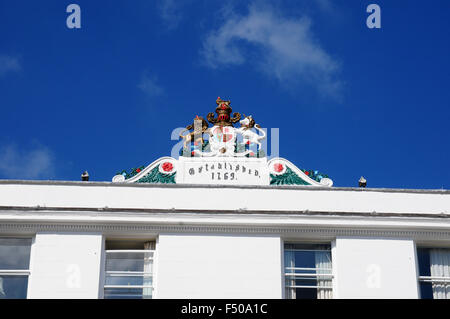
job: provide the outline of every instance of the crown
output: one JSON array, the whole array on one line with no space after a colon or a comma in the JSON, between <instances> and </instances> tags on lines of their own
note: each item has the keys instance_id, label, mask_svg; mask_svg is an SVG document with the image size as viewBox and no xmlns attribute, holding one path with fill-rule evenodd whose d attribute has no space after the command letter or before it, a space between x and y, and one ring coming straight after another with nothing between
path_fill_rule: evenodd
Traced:
<instances>
[{"instance_id":1,"label":"crown","mask_svg":"<svg viewBox=\"0 0 450 319\"><path fill-rule=\"evenodd\" d=\"M230 116L232 109L230 106L230 101L228 100L222 100L219 96L216 101L217 106L215 110L217 114L217 118L214 118L214 114L213 113L209 113L207 117L208 121L216 125L223 126L232 126L232 123L236 123L240 118L240 114L238 113L233 113L234 117L232 119Z\"/></svg>"}]
</instances>

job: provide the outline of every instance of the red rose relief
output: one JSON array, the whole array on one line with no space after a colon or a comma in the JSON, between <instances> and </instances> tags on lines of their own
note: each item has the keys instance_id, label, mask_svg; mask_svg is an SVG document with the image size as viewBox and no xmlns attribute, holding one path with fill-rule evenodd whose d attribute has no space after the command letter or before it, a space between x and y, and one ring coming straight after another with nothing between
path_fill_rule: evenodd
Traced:
<instances>
[{"instance_id":1,"label":"red rose relief","mask_svg":"<svg viewBox=\"0 0 450 319\"><path fill-rule=\"evenodd\" d=\"M274 165L274 170L275 172L280 173L283 169L284 168L282 164L278 163L277 163L275 164Z\"/></svg>"},{"instance_id":2,"label":"red rose relief","mask_svg":"<svg viewBox=\"0 0 450 319\"><path fill-rule=\"evenodd\" d=\"M162 164L162 167L163 171L168 172L172 171L173 169L173 164L169 162L166 162Z\"/></svg>"}]
</instances>

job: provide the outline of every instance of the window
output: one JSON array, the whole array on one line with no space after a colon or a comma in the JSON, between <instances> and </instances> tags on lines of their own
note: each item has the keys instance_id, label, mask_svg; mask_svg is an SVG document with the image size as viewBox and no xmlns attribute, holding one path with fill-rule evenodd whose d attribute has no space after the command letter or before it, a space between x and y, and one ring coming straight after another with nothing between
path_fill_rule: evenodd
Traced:
<instances>
[{"instance_id":1,"label":"window","mask_svg":"<svg viewBox=\"0 0 450 319\"><path fill-rule=\"evenodd\" d=\"M332 298L332 271L331 252L330 245L290 244L285 244L284 250L285 282L285 288L286 298L293 299L327 299Z\"/></svg>"},{"instance_id":2,"label":"window","mask_svg":"<svg viewBox=\"0 0 450 319\"><path fill-rule=\"evenodd\" d=\"M450 299L450 249L418 248L419 280L421 298L426 299Z\"/></svg>"},{"instance_id":3,"label":"window","mask_svg":"<svg viewBox=\"0 0 450 319\"><path fill-rule=\"evenodd\" d=\"M31 245L31 238L18 238L0 237L0 299L25 299L27 295L28 278L30 273L29 268Z\"/></svg>"},{"instance_id":4,"label":"window","mask_svg":"<svg viewBox=\"0 0 450 319\"><path fill-rule=\"evenodd\" d=\"M105 255L106 255L105 272L104 299L118 299L122 298L133 299L148 299L152 298L153 292L153 263L155 250L155 242L118 241L107 241Z\"/></svg>"}]
</instances>

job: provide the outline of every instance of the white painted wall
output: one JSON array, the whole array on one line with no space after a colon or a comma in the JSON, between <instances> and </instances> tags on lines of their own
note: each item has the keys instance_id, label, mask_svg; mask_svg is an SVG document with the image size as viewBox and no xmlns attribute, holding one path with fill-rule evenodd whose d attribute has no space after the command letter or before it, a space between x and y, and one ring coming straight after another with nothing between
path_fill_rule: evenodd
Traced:
<instances>
[{"instance_id":1,"label":"white painted wall","mask_svg":"<svg viewBox=\"0 0 450 319\"><path fill-rule=\"evenodd\" d=\"M156 265L155 298L282 298L281 241L279 237L268 236L215 235L201 234L161 234L158 241Z\"/></svg>"},{"instance_id":2,"label":"white painted wall","mask_svg":"<svg viewBox=\"0 0 450 319\"><path fill-rule=\"evenodd\" d=\"M403 239L379 239L357 238L337 238L333 250L333 265L335 278L334 293L334 298L418 298L418 287L416 267L415 246L413 240Z\"/></svg>"},{"instance_id":3,"label":"white painted wall","mask_svg":"<svg viewBox=\"0 0 450 319\"><path fill-rule=\"evenodd\" d=\"M32 247L30 259L30 269L31 273L28 286L28 298L42 298L46 299L57 298L71 299L78 298L98 298L99 294L99 285L101 264L102 238L102 234L76 233L37 233Z\"/></svg>"}]
</instances>

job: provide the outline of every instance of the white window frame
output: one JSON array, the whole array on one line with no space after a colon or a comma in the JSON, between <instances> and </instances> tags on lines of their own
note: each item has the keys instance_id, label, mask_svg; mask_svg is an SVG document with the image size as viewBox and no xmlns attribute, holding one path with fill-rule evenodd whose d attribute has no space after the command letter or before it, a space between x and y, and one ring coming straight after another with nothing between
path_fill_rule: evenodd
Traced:
<instances>
[{"instance_id":1,"label":"white window frame","mask_svg":"<svg viewBox=\"0 0 450 319\"><path fill-rule=\"evenodd\" d=\"M147 249L123 249L117 250L114 249L110 250L105 250L104 276L103 287L103 298L105 298L105 289L141 289L152 289L152 300L154 297L154 269L155 261L156 249L152 250ZM152 272L126 271L106 271L106 265L108 258L108 253L120 254L123 253L149 253L152 255L148 259L152 261ZM124 277L129 276L143 276L152 278L152 285L107 285L106 282L107 277L111 275Z\"/></svg>"},{"instance_id":2,"label":"white window frame","mask_svg":"<svg viewBox=\"0 0 450 319\"><path fill-rule=\"evenodd\" d=\"M287 300L286 290L289 289L303 288L310 289L323 289L330 290L333 296L334 279L333 268L333 261L331 258L331 268L315 268L295 267L291 267L284 265L283 273L284 289L284 296ZM322 252L326 251L330 253L330 257L332 258L332 247L331 243L317 243L299 242L295 242L285 241L283 244L283 262L285 259L286 252L305 251L318 251ZM289 285L289 281L298 279L309 280L318 280L322 278L323 280L330 279L330 286L326 286L296 285ZM329 250L311 249L290 249L292 248L285 249L286 245L328 245L330 246ZM315 271L316 273L297 273L294 271ZM326 273L322 273L318 274L317 272L318 270L323 271L329 271Z\"/></svg>"},{"instance_id":3,"label":"white window frame","mask_svg":"<svg viewBox=\"0 0 450 319\"><path fill-rule=\"evenodd\" d=\"M28 269L0 269L0 277L3 276L28 276L27 283L28 281L26 295L25 299L29 298L28 297L28 288L30 280L31 270L30 271L31 265L31 252L33 244L33 237L28 237L8 235L7 236L1 235L0 234L0 238L19 239L30 239L30 254L28 262Z\"/></svg>"},{"instance_id":4,"label":"white window frame","mask_svg":"<svg viewBox=\"0 0 450 319\"><path fill-rule=\"evenodd\" d=\"M433 276L421 276L419 273L419 269L418 271L418 279L419 285L420 287L420 283L425 282L438 285L440 284L444 284L447 288L445 290L450 289L450 276L443 277ZM450 248L446 247L438 247L422 246L418 246L420 247L416 247L416 249L426 249L429 251L433 249L444 249L450 251ZM450 267L450 264L447 266ZM430 271L431 273L431 268Z\"/></svg>"}]
</instances>

